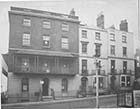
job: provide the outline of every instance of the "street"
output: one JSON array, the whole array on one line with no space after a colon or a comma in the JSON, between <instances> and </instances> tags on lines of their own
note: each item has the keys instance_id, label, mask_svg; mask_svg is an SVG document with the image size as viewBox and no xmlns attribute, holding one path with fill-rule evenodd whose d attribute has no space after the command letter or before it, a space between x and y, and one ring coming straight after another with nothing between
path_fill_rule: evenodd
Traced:
<instances>
[{"instance_id":1,"label":"street","mask_svg":"<svg viewBox=\"0 0 140 109\"><path fill-rule=\"evenodd\" d=\"M37 102L20 103L8 104L6 104L2 105L2 109L72 109L87 108L95 108L96 106L96 101L95 97L88 97L86 98L78 98L63 100L55 100L51 101ZM117 107L117 100L116 95L106 95L104 96L100 96L99 99L99 107Z\"/></svg>"}]
</instances>

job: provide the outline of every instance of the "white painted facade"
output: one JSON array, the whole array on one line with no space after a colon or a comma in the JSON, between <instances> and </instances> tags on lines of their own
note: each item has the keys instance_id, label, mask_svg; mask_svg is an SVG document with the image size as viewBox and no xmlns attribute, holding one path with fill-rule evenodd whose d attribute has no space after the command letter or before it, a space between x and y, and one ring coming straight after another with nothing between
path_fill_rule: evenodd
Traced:
<instances>
[{"instance_id":1,"label":"white painted facade","mask_svg":"<svg viewBox=\"0 0 140 109\"><path fill-rule=\"evenodd\" d=\"M111 72L111 60L114 60L115 62L115 68L117 72L117 74L120 74L115 77L117 77L115 83L118 87L122 87L121 85L122 81L121 83L122 76L125 77L129 76L131 78L130 83L132 86L134 79L134 51L133 53L134 49L134 44L133 42L134 38L133 33L129 32L122 31L115 29L109 28L107 29L108 33L108 67L109 65L108 70L110 74ZM128 74L128 72L125 74L123 74L123 62L126 61L127 63L127 70L130 71L131 69L131 74ZM111 55L111 47L109 46L114 45L115 47L115 55ZM127 55L125 56L123 56L123 47L126 47L127 49ZM114 41L110 40L110 34L114 34L115 35L115 39ZM123 35L126 36L126 43L122 42L122 37ZM127 80L125 80L126 85L127 84ZM112 81L109 81L109 85L110 83Z\"/></svg>"},{"instance_id":2,"label":"white painted facade","mask_svg":"<svg viewBox=\"0 0 140 109\"><path fill-rule=\"evenodd\" d=\"M116 87L123 88L122 85L122 77L126 78L125 79L125 86L127 90L127 77L130 77L130 86L132 86L134 79L134 55L133 51L134 47L133 38L133 33L129 32L126 32L110 28L106 29L102 29L95 27L90 27L86 25L80 25L79 30L79 73L81 76L81 78L85 76L82 75L82 60L87 60L87 69L88 75L86 75L86 78L88 78L87 86L87 90L88 90L88 86L94 86L95 78L95 74L92 74L95 73L96 68L95 61L96 63L95 52L95 43L97 43L101 44L101 54L99 58L97 59L101 61L101 66L102 66L101 70L104 70L106 75L107 76L99 75L99 77L104 77L103 81L103 88L106 89L110 88L111 80L111 75L109 74L113 73L111 71L111 60L114 60L115 62L115 69L117 72L115 83ZM83 53L82 50L82 43L87 43L87 53ZM126 61L127 63L127 73L125 74L123 74L123 62ZM112 55L111 52L111 45L115 46L115 55ZM127 49L127 55L125 56L123 56L123 47L126 47ZM87 37L82 37L82 30L87 31ZM115 36L115 41L111 41L110 38L110 34L114 34ZM100 40L97 40L95 34L96 32L100 33ZM123 35L126 36L126 43L122 42L122 37ZM94 72L93 71L94 69ZM129 73L130 72L132 73Z\"/></svg>"},{"instance_id":3,"label":"white painted facade","mask_svg":"<svg viewBox=\"0 0 140 109\"><path fill-rule=\"evenodd\" d=\"M87 66L88 76L85 76L89 79L88 80L87 86L91 86L92 88L94 86L95 78L95 74L96 66L95 61L96 63L95 52L95 47L96 49L95 45L96 43L101 44L101 55L98 59L98 62L100 59L101 63L101 67L102 66L101 70L105 71L105 74L107 75L108 66L107 61L108 61L107 58L108 55L107 54L108 49L107 46L107 31L102 29L100 29L96 27L90 27L86 25L80 25L79 30L79 73L82 75L82 59L87 60ZM103 77L103 88L101 89L106 89L107 87L107 76L100 75L99 76L99 77ZM82 50L82 43L85 42L87 43L87 53L83 53ZM87 38L83 38L82 35L82 30L87 31ZM100 33L100 40L98 40L94 37L97 37L95 36L96 32ZM81 76L82 79L83 76ZM88 91L88 88L87 89Z\"/></svg>"}]
</instances>

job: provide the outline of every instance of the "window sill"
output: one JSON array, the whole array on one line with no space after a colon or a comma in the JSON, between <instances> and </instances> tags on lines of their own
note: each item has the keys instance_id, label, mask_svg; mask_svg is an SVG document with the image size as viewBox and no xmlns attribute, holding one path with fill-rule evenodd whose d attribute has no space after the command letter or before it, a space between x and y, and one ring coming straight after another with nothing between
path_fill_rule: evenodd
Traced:
<instances>
[{"instance_id":1,"label":"window sill","mask_svg":"<svg viewBox=\"0 0 140 109\"><path fill-rule=\"evenodd\" d=\"M114 41L115 43L115 40L111 40L110 38L110 41Z\"/></svg>"},{"instance_id":2,"label":"window sill","mask_svg":"<svg viewBox=\"0 0 140 109\"><path fill-rule=\"evenodd\" d=\"M127 57L127 55L123 55L123 57Z\"/></svg>"},{"instance_id":3,"label":"window sill","mask_svg":"<svg viewBox=\"0 0 140 109\"><path fill-rule=\"evenodd\" d=\"M81 53L87 55L89 53L85 52L83 52Z\"/></svg>"},{"instance_id":4,"label":"window sill","mask_svg":"<svg viewBox=\"0 0 140 109\"><path fill-rule=\"evenodd\" d=\"M68 32L70 30L61 30L64 32Z\"/></svg>"},{"instance_id":5,"label":"window sill","mask_svg":"<svg viewBox=\"0 0 140 109\"><path fill-rule=\"evenodd\" d=\"M123 42L121 43L127 44L127 42Z\"/></svg>"},{"instance_id":6,"label":"window sill","mask_svg":"<svg viewBox=\"0 0 140 109\"><path fill-rule=\"evenodd\" d=\"M26 25L22 24L23 27L31 27L31 25Z\"/></svg>"},{"instance_id":7,"label":"window sill","mask_svg":"<svg viewBox=\"0 0 140 109\"><path fill-rule=\"evenodd\" d=\"M100 39L94 39L100 41L102 40Z\"/></svg>"},{"instance_id":8,"label":"window sill","mask_svg":"<svg viewBox=\"0 0 140 109\"><path fill-rule=\"evenodd\" d=\"M81 38L88 39L87 37L83 37Z\"/></svg>"},{"instance_id":9,"label":"window sill","mask_svg":"<svg viewBox=\"0 0 140 109\"><path fill-rule=\"evenodd\" d=\"M31 46L29 45L22 45L22 47L30 48L29 47Z\"/></svg>"},{"instance_id":10,"label":"window sill","mask_svg":"<svg viewBox=\"0 0 140 109\"><path fill-rule=\"evenodd\" d=\"M50 30L51 28L52 27L49 28L41 27L46 30Z\"/></svg>"},{"instance_id":11,"label":"window sill","mask_svg":"<svg viewBox=\"0 0 140 109\"><path fill-rule=\"evenodd\" d=\"M117 55L113 54L110 54L110 55L115 57Z\"/></svg>"},{"instance_id":12,"label":"window sill","mask_svg":"<svg viewBox=\"0 0 140 109\"><path fill-rule=\"evenodd\" d=\"M49 49L51 47L49 46L43 46L43 48L45 48Z\"/></svg>"}]
</instances>

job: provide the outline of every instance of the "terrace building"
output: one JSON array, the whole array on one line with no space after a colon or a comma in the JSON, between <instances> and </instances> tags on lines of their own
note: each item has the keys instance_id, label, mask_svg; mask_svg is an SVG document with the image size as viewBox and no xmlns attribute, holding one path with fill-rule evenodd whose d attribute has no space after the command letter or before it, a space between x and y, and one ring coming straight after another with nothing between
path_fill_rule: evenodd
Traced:
<instances>
[{"instance_id":1,"label":"terrace building","mask_svg":"<svg viewBox=\"0 0 140 109\"><path fill-rule=\"evenodd\" d=\"M120 30L115 29L115 27L113 26L107 29L108 33L108 70L110 75L109 82L110 86L115 90L119 89L122 90L130 90L132 85L133 85L135 73L134 72L134 54L133 52L134 48L133 37L133 33L129 32L128 31L128 24L126 20L122 20L120 26Z\"/></svg>"},{"instance_id":2,"label":"terrace building","mask_svg":"<svg viewBox=\"0 0 140 109\"><path fill-rule=\"evenodd\" d=\"M107 40L108 36L107 36L108 34L106 30L97 27L93 27L85 25L80 25L79 30L79 72L81 76L81 86L84 88L82 89L87 91L85 92L88 92L93 91L91 92L95 94L96 84L96 72L97 70L96 65L96 61L100 61L101 65L101 69L99 73L98 72L99 78L99 93L105 93L108 86L107 78L108 70L108 57L107 59L108 55ZM98 60L96 57L98 54Z\"/></svg>"}]
</instances>

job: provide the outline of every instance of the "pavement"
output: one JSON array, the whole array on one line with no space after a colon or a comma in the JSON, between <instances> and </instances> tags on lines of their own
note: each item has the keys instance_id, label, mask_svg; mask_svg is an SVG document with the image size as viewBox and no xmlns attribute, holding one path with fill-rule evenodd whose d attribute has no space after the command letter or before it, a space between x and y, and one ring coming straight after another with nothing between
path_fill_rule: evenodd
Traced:
<instances>
[{"instance_id":1,"label":"pavement","mask_svg":"<svg viewBox=\"0 0 140 109\"><path fill-rule=\"evenodd\" d=\"M96 107L96 101L95 97L86 97L84 98L79 98L59 100L54 100L46 101L34 102L18 103L4 104L2 105L2 109L96 109L93 107ZM117 108L116 103L117 105L117 102L116 95L108 95L104 96L100 96L99 98L99 102L100 108Z\"/></svg>"}]
</instances>

